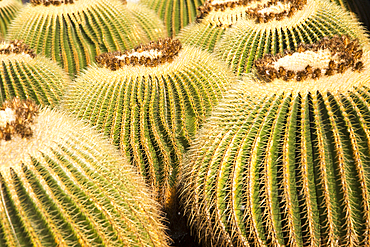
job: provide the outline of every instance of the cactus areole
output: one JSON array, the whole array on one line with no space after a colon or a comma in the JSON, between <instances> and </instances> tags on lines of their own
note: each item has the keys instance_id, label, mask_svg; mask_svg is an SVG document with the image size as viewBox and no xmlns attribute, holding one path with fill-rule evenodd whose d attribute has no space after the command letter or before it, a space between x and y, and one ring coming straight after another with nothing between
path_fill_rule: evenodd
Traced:
<instances>
[{"instance_id":1,"label":"cactus areole","mask_svg":"<svg viewBox=\"0 0 370 247\"><path fill-rule=\"evenodd\" d=\"M119 51L108 53L101 54L96 57L96 62L99 64L112 70L116 70L124 66L133 65L131 66L142 65L148 67L155 67L161 64L168 62L172 62L173 60L178 54L182 46L179 40L170 38L166 38L144 45L140 45L130 51L121 52Z\"/></svg>"},{"instance_id":2,"label":"cactus areole","mask_svg":"<svg viewBox=\"0 0 370 247\"><path fill-rule=\"evenodd\" d=\"M36 55L32 49L30 49L30 47L22 41L16 40L14 40L9 42L4 42L0 44L0 54L18 54L27 55L31 57L31 58L35 58L36 56Z\"/></svg>"},{"instance_id":3,"label":"cactus areole","mask_svg":"<svg viewBox=\"0 0 370 247\"><path fill-rule=\"evenodd\" d=\"M32 136L32 131L29 125L33 123L34 118L38 113L38 106L30 100L22 101L15 97L12 101L5 101L0 108L0 140L11 140L13 136L19 135L23 138L28 138Z\"/></svg>"},{"instance_id":4,"label":"cactus areole","mask_svg":"<svg viewBox=\"0 0 370 247\"><path fill-rule=\"evenodd\" d=\"M46 6L53 5L58 6L64 4L73 4L75 1L79 1L77 0L32 0L30 1L32 5L42 5Z\"/></svg>"},{"instance_id":5,"label":"cactus areole","mask_svg":"<svg viewBox=\"0 0 370 247\"><path fill-rule=\"evenodd\" d=\"M345 35L340 37L337 35L330 39L325 37L320 42L308 45L302 44L299 45L296 52L288 51L287 50L282 54L273 55L267 54L255 62L258 73L264 80L269 81L280 78L286 81L290 80L303 81L307 78L311 78L315 79L321 76L330 76L336 73L343 73L350 68L354 71L360 71L363 67L363 62L361 61L363 51L359 46L358 40L350 40L349 36Z\"/></svg>"},{"instance_id":6,"label":"cactus areole","mask_svg":"<svg viewBox=\"0 0 370 247\"><path fill-rule=\"evenodd\" d=\"M207 0L203 6L198 7L199 13L197 17L198 22L210 16L211 23L213 23L218 26L224 26L229 27L240 19L240 18L245 16L249 19L253 19L258 23L266 23L273 20L281 20L286 17L291 18L298 10L302 10L307 3L307 0L285 0L281 1L275 0L264 0L260 1L252 0L240 0L236 1L228 0Z\"/></svg>"},{"instance_id":7,"label":"cactus areole","mask_svg":"<svg viewBox=\"0 0 370 247\"><path fill-rule=\"evenodd\" d=\"M362 45L346 36L334 36L310 45L299 45L297 51L275 56L268 55L257 61L256 70L244 76L244 80L234 85L196 137L180 168L184 171L182 183L184 205L192 225L198 232L201 239L215 246L370 246L370 182L368 178L370 167L370 55L367 45Z\"/></svg>"}]
</instances>

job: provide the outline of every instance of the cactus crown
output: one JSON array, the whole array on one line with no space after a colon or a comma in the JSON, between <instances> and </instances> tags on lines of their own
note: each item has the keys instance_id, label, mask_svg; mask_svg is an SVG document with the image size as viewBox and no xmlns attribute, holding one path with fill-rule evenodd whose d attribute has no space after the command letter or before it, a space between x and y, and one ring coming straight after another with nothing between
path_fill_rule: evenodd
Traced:
<instances>
[{"instance_id":1,"label":"cactus crown","mask_svg":"<svg viewBox=\"0 0 370 247\"><path fill-rule=\"evenodd\" d=\"M249 18L254 19L258 23L264 23L268 22L272 20L280 20L286 17L291 17L298 10L302 10L305 5L307 4L307 0L284 0L280 1L276 0L265 0L263 1L249 0L227 1L213 0L207 0L203 6L198 7L199 13L197 17L198 22L206 17L212 13L223 12L235 12L230 14L236 17L241 14L245 14L249 16ZM221 18L221 16L217 18L219 22L217 26L230 26L240 18Z\"/></svg>"},{"instance_id":2,"label":"cactus crown","mask_svg":"<svg viewBox=\"0 0 370 247\"><path fill-rule=\"evenodd\" d=\"M26 54L30 56L31 58L35 58L36 56L36 55L32 49L30 49L28 45L19 40L14 40L9 42L2 42L0 45L0 54Z\"/></svg>"},{"instance_id":3,"label":"cactus crown","mask_svg":"<svg viewBox=\"0 0 370 247\"><path fill-rule=\"evenodd\" d=\"M362 58L363 51L359 45L358 39L351 39L346 35L339 36L337 35L330 39L326 37L314 44L302 44L298 45L297 51L293 53L292 51L285 50L284 54L277 54L275 55L267 54L255 61L255 65L258 73L265 81L269 81L280 78L286 81L293 79L297 81L302 81L310 77L317 80L321 75L330 76L339 73L343 73L350 68L355 71L360 71L363 67L363 62L359 60Z\"/></svg>"},{"instance_id":4,"label":"cactus crown","mask_svg":"<svg viewBox=\"0 0 370 247\"><path fill-rule=\"evenodd\" d=\"M128 50L124 52L117 51L108 53L104 53L100 55L96 56L96 62L104 67L106 67L114 71L124 66L130 65L134 66L139 65L150 67L155 67L161 64L168 62L172 62L173 60L178 54L182 47L181 43L178 39L167 38L161 39L155 42L153 41L145 45L140 45L130 51Z\"/></svg>"},{"instance_id":5,"label":"cactus crown","mask_svg":"<svg viewBox=\"0 0 370 247\"><path fill-rule=\"evenodd\" d=\"M38 113L39 110L36 104L30 100L22 100L15 98L11 101L5 101L0 108L0 140L4 140L8 141L11 140L12 136L18 135L24 138L28 138L32 136L32 131L29 125L33 122L34 118Z\"/></svg>"},{"instance_id":6,"label":"cactus crown","mask_svg":"<svg viewBox=\"0 0 370 247\"><path fill-rule=\"evenodd\" d=\"M34 6L38 5L42 5L47 6L53 5L58 6L64 4L71 4L75 3L73 2L78 0L33 0L32 0L30 1Z\"/></svg>"}]
</instances>

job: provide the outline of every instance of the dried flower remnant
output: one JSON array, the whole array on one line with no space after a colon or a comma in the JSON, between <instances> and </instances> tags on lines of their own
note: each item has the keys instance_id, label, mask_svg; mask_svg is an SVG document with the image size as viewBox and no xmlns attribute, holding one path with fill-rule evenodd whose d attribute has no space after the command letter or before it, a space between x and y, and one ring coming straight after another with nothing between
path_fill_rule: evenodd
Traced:
<instances>
[{"instance_id":1,"label":"dried flower remnant","mask_svg":"<svg viewBox=\"0 0 370 247\"><path fill-rule=\"evenodd\" d=\"M155 42L153 41L145 45L140 45L133 49L123 52L117 51L108 53L104 53L100 55L96 56L96 62L104 67L106 67L114 71L124 66L130 65L134 66L139 65L150 67L155 67L159 65L164 63L173 61L174 57L176 57L181 49L182 45L178 39L166 38L165 39L161 39Z\"/></svg>"},{"instance_id":2,"label":"dried flower remnant","mask_svg":"<svg viewBox=\"0 0 370 247\"><path fill-rule=\"evenodd\" d=\"M75 3L73 2L78 0L76 0L31 0L30 3L36 6L37 5L43 5L48 6L52 5L57 6L64 4L71 4Z\"/></svg>"},{"instance_id":3,"label":"dried flower remnant","mask_svg":"<svg viewBox=\"0 0 370 247\"><path fill-rule=\"evenodd\" d=\"M255 19L257 23L264 23L268 22L272 20L281 20L285 17L292 17L295 12L302 9L307 4L307 0L284 0L280 1L276 0L272 0L268 1L264 0L260 1L252 0L226 1L213 0L209 0L204 3L204 5L199 7L198 8L199 13L197 17L197 21L199 22L212 12L231 10L237 7L242 7L244 12L252 19ZM232 22L227 24L222 22L220 22L219 26L223 26L224 23L229 27L232 25ZM239 18L233 18L235 22Z\"/></svg>"},{"instance_id":4,"label":"dried flower remnant","mask_svg":"<svg viewBox=\"0 0 370 247\"><path fill-rule=\"evenodd\" d=\"M18 135L24 138L28 138L32 136L32 130L30 126L34 121L34 117L38 114L39 110L38 106L34 102L30 100L21 100L14 97L12 101L5 101L0 108L0 140L4 140L8 141L12 139L12 137Z\"/></svg>"},{"instance_id":5,"label":"dried flower remnant","mask_svg":"<svg viewBox=\"0 0 370 247\"><path fill-rule=\"evenodd\" d=\"M19 40L13 40L8 43L6 42L1 43L0 46L0 54L26 54L30 56L31 58L35 58L36 56L36 55L32 49L26 44Z\"/></svg>"},{"instance_id":6,"label":"dried flower remnant","mask_svg":"<svg viewBox=\"0 0 370 247\"><path fill-rule=\"evenodd\" d=\"M354 71L361 71L363 67L363 62L359 60L362 58L363 51L360 47L357 39L351 40L349 36L345 35L339 36L337 35L330 39L325 37L317 43L313 44L300 44L297 49L296 52L286 51L282 54L273 55L267 54L255 62L258 74L266 81L271 81L277 78L280 78L287 81L295 78L296 81L302 81L309 78L317 79L323 76L330 76L339 73L343 73L350 68Z\"/></svg>"}]
</instances>

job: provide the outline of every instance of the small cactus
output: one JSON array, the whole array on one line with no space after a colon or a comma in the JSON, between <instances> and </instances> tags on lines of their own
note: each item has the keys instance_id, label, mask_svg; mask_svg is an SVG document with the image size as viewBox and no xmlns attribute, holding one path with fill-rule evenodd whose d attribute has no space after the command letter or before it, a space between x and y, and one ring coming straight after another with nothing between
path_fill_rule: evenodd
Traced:
<instances>
[{"instance_id":1,"label":"small cactus","mask_svg":"<svg viewBox=\"0 0 370 247\"><path fill-rule=\"evenodd\" d=\"M14 97L18 97L21 99L31 99L41 106L49 105L53 107L59 103L66 85L71 82L68 75L53 61L40 55L36 55L30 47L19 40L15 40L10 42L4 42L0 43L0 105L3 101L12 99Z\"/></svg>"},{"instance_id":2,"label":"small cactus","mask_svg":"<svg viewBox=\"0 0 370 247\"><path fill-rule=\"evenodd\" d=\"M197 7L202 5L205 0L189 0L185 1L169 0L141 0L140 2L146 5L150 8L155 10L162 20L163 18L169 36L172 37L176 36L182 28L195 21L197 9Z\"/></svg>"},{"instance_id":3,"label":"small cactus","mask_svg":"<svg viewBox=\"0 0 370 247\"><path fill-rule=\"evenodd\" d=\"M93 66L75 80L65 98L65 107L79 117L87 120L93 125L104 131L111 140L129 159L137 167L148 183L157 193L158 199L165 205L172 198L178 166L185 148L189 145L190 139L198 129L209 112L222 97L223 93L234 78L225 66L211 55L197 48L187 47L182 47L180 42L175 39L168 38L137 47L131 51L107 53L97 56L97 62L101 67Z\"/></svg>"},{"instance_id":4,"label":"small cactus","mask_svg":"<svg viewBox=\"0 0 370 247\"><path fill-rule=\"evenodd\" d=\"M101 136L83 124L65 114L47 109L40 109L30 100L22 101L15 98L11 101L6 101L0 108L0 246L149 246L167 246L167 239L156 202L152 198L143 180L136 174L128 163L120 157L116 150Z\"/></svg>"},{"instance_id":5,"label":"small cactus","mask_svg":"<svg viewBox=\"0 0 370 247\"><path fill-rule=\"evenodd\" d=\"M22 3L17 0L1 0L0 3L0 37L5 37L8 27L10 23L15 17L22 7Z\"/></svg>"},{"instance_id":6,"label":"small cactus","mask_svg":"<svg viewBox=\"0 0 370 247\"><path fill-rule=\"evenodd\" d=\"M7 39L16 39L23 40L33 48L36 53L40 53L51 58L62 66L72 77L83 69L92 62L96 55L105 52L128 49L132 48L140 43L150 40L141 26L128 8L118 0L57 0L53 1L45 0L32 0L30 4L26 5L14 21L8 31ZM153 33L154 36L164 30L164 26L157 26ZM153 20L149 25L160 22ZM147 32L151 27L144 27ZM140 24L144 24L143 19ZM151 18L155 19L155 15Z\"/></svg>"},{"instance_id":7,"label":"small cactus","mask_svg":"<svg viewBox=\"0 0 370 247\"><path fill-rule=\"evenodd\" d=\"M285 55L266 56L256 62L256 74L249 74L228 93L199 132L180 167L184 174L181 183L184 207L192 226L202 241L213 246L370 246L370 183L369 179L370 163L370 52L356 40L352 40L347 36L336 36L331 39L327 38L315 45L306 46L304 50ZM272 77L276 65L277 74Z\"/></svg>"},{"instance_id":8,"label":"small cactus","mask_svg":"<svg viewBox=\"0 0 370 247\"><path fill-rule=\"evenodd\" d=\"M349 35L353 38L358 38L361 43L369 42L363 28L344 11L332 3L326 1L316 0L307 0L307 2L303 7L290 17L288 16L280 20L270 20L262 23L258 23L254 20L248 20L240 21L226 32L221 40L215 47L214 51L222 60L227 62L233 72L239 75L250 72L253 67L254 61L266 54L276 54L296 50L299 44L303 43L310 44L316 43L324 37L332 37L335 35Z\"/></svg>"}]
</instances>

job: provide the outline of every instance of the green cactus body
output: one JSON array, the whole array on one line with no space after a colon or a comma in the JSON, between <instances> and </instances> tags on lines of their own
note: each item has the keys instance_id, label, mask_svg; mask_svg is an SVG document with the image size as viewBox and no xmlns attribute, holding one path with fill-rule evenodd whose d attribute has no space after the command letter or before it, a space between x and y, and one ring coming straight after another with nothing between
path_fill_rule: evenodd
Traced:
<instances>
[{"instance_id":1,"label":"green cactus body","mask_svg":"<svg viewBox=\"0 0 370 247\"><path fill-rule=\"evenodd\" d=\"M135 20L139 23L140 27L144 30L150 41L154 41L160 39L158 38L162 38L167 37L167 33L162 20L158 17L154 10L152 10L142 4L127 3L127 7L130 12L135 18Z\"/></svg>"},{"instance_id":2,"label":"green cactus body","mask_svg":"<svg viewBox=\"0 0 370 247\"><path fill-rule=\"evenodd\" d=\"M15 17L18 12L22 7L22 3L16 0L3 0L1 1L0 2L0 34L3 38L6 35L8 27L10 23Z\"/></svg>"},{"instance_id":3,"label":"green cactus body","mask_svg":"<svg viewBox=\"0 0 370 247\"><path fill-rule=\"evenodd\" d=\"M40 53L58 62L72 77L83 69L92 62L96 55L105 52L129 49L143 42L147 42L149 39L145 32L127 7L117 0L77 0L72 3L60 3L59 5L29 4L22 10L11 26L7 38L23 40L33 48L36 53ZM153 34L158 33L165 28L163 25L157 27ZM149 25L159 22L154 20ZM144 29L148 31L150 27ZM144 23L143 19L140 23Z\"/></svg>"},{"instance_id":4,"label":"green cactus body","mask_svg":"<svg viewBox=\"0 0 370 247\"><path fill-rule=\"evenodd\" d=\"M247 75L242 82L234 85L199 132L182 163L183 177L181 182L184 207L193 229L204 242L216 246L370 246L370 121L370 53L365 51L361 61L356 62L351 69L339 70L340 64L327 76L336 57L321 56L314 63L312 53L307 52L299 60L296 54L284 56L292 59L291 63L281 60L292 70L306 63L312 67L322 66L324 62L330 65L319 68L322 73L320 77L306 71L307 78L302 80L298 76L302 72L297 72L297 79L288 79L282 76L265 81L252 74ZM353 57L346 59L358 58L355 51Z\"/></svg>"},{"instance_id":5,"label":"green cactus body","mask_svg":"<svg viewBox=\"0 0 370 247\"><path fill-rule=\"evenodd\" d=\"M118 54L105 54L111 57L102 59L101 64L109 62L108 68L101 68L93 66L75 80L65 98L65 107L79 117L87 120L93 125L104 131L110 138L139 170L146 180L157 192L159 200L164 203L171 198L175 183L174 179L178 172L177 168L184 150L190 144L190 139L200 126L210 110L215 106L222 97L223 93L234 78L225 66L211 55L197 48L187 47L178 50L180 43L170 39L166 39L156 43L151 43L144 48L139 46L136 50L143 52L126 51L126 55ZM133 62L139 57L150 58L145 55L167 52L169 61L154 65L166 57L152 58L152 66L140 65L118 65L130 56ZM159 44L165 45L170 43L166 48L154 48ZM114 72L111 67L118 66ZM118 57L123 60L114 61Z\"/></svg>"},{"instance_id":6,"label":"green cactus body","mask_svg":"<svg viewBox=\"0 0 370 247\"><path fill-rule=\"evenodd\" d=\"M204 0L188 0L184 1L170 0L141 0L141 3L145 4L152 9L154 9L160 17L164 22L167 29L168 35L172 37L178 34L181 29L186 26L190 23L194 21L197 13L197 7L203 4Z\"/></svg>"},{"instance_id":7,"label":"green cactus body","mask_svg":"<svg viewBox=\"0 0 370 247\"><path fill-rule=\"evenodd\" d=\"M0 104L4 101L17 97L21 99L31 99L41 106L49 105L53 107L58 104L63 94L66 84L70 84L70 79L65 71L53 61L40 55L35 55L32 50L28 48L28 46L18 41L13 41L7 44L7 42L0 44L0 59L1 63L0 68Z\"/></svg>"},{"instance_id":8,"label":"green cactus body","mask_svg":"<svg viewBox=\"0 0 370 247\"><path fill-rule=\"evenodd\" d=\"M290 18L285 18L279 21L273 20L266 23L257 23L253 20L247 20L241 21L227 31L215 48L214 51L222 60L227 62L233 72L239 75L250 72L253 67L253 62L265 54L270 54L283 53L285 49L295 51L300 43L312 44L326 36L331 38L335 35L349 35L354 38L358 38L362 44L368 42L364 29L345 12L333 4L325 1L317 0L307 0L307 4Z\"/></svg>"},{"instance_id":9,"label":"green cactus body","mask_svg":"<svg viewBox=\"0 0 370 247\"><path fill-rule=\"evenodd\" d=\"M0 109L0 246L134 246L168 246L157 203L152 198L144 182L133 169L102 136L78 121L62 113L45 109L41 109L30 124L30 118L12 121L15 110L20 113L19 108L12 109L6 106ZM33 114L28 102L19 104L25 117ZM17 132L6 133L7 125L18 126L21 121L30 125L20 127ZM23 135L24 129L31 131L28 136Z\"/></svg>"}]
</instances>

